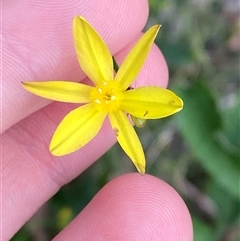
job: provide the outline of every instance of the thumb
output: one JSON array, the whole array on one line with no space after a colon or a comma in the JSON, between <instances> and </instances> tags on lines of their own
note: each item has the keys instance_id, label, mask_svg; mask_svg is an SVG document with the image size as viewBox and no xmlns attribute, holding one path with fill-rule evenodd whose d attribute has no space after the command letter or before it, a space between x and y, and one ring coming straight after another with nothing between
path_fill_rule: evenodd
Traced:
<instances>
[{"instance_id":1,"label":"thumb","mask_svg":"<svg viewBox=\"0 0 240 241\"><path fill-rule=\"evenodd\" d=\"M60 233L55 237L54 241L69 240L108 240L129 241L136 240L140 241L149 240L174 241L193 241L193 236L191 219L187 208L183 201L173 188L166 183L155 177L145 174L143 176L137 173L133 173L121 176L109 183L101 190L81 213Z\"/></svg>"}]
</instances>

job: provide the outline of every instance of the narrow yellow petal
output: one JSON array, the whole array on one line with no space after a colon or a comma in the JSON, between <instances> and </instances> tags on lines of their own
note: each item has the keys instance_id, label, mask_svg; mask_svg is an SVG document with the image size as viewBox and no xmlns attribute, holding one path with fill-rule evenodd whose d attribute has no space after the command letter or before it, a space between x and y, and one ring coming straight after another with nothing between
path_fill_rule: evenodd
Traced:
<instances>
[{"instance_id":1,"label":"narrow yellow petal","mask_svg":"<svg viewBox=\"0 0 240 241\"><path fill-rule=\"evenodd\" d=\"M155 87L152 86L148 87L142 87L134 89L124 92L124 99L121 103L120 108L130 114L136 117L144 119L156 119L168 116L173 114L179 111L183 108L183 103L181 99L171 91L163 88Z\"/></svg>"},{"instance_id":2,"label":"narrow yellow petal","mask_svg":"<svg viewBox=\"0 0 240 241\"><path fill-rule=\"evenodd\" d=\"M106 116L106 113L98 112L93 106L93 104L87 104L80 107L70 112L62 121L57 128L52 138L50 145L50 150L52 154L56 156L60 156L68 154L73 152L77 150L86 144L90 141L96 136L100 129Z\"/></svg>"},{"instance_id":3,"label":"narrow yellow petal","mask_svg":"<svg viewBox=\"0 0 240 241\"><path fill-rule=\"evenodd\" d=\"M118 71L115 78L116 81L120 81L120 85L121 85L123 90L127 89L131 84L137 76L146 59L152 45L160 28L159 24L152 27L151 27L140 39L132 49L123 62Z\"/></svg>"},{"instance_id":4,"label":"narrow yellow petal","mask_svg":"<svg viewBox=\"0 0 240 241\"><path fill-rule=\"evenodd\" d=\"M113 63L111 54L107 46L102 39L94 29L83 17L78 16L74 18L73 25L73 30L74 42L77 55L79 63L82 69L85 73L92 81L96 85L101 83L104 81L113 80Z\"/></svg>"},{"instance_id":5,"label":"narrow yellow petal","mask_svg":"<svg viewBox=\"0 0 240 241\"><path fill-rule=\"evenodd\" d=\"M145 173L145 167L146 163L144 153L142 147L142 146L136 133L125 113L122 111L119 111L115 112L110 112L109 115L110 122L117 139L122 148L131 159L139 172L143 174Z\"/></svg>"},{"instance_id":6,"label":"narrow yellow petal","mask_svg":"<svg viewBox=\"0 0 240 241\"><path fill-rule=\"evenodd\" d=\"M90 93L93 87L78 83L63 81L46 81L42 82L23 82L22 84L25 89L30 92L36 95L52 100L64 102L75 103L87 103L91 101L90 98Z\"/></svg>"}]
</instances>

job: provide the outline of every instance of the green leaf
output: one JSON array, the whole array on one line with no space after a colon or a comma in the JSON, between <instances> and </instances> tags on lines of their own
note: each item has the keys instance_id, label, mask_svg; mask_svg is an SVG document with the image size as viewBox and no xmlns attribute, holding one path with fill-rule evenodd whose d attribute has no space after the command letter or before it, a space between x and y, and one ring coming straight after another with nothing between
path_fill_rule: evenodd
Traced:
<instances>
[{"instance_id":1,"label":"green leaf","mask_svg":"<svg viewBox=\"0 0 240 241\"><path fill-rule=\"evenodd\" d=\"M214 226L214 239L211 240L222 240L221 238L227 233L231 232L235 227L239 225L239 208L240 202L227 193L223 188L219 186L219 184L210 180L207 185L206 188L206 192L210 199L214 201L216 209L216 216Z\"/></svg>"},{"instance_id":2,"label":"green leaf","mask_svg":"<svg viewBox=\"0 0 240 241\"><path fill-rule=\"evenodd\" d=\"M234 105L230 108L226 110L223 114L224 133L227 137L230 143L234 146L239 149L240 145L240 113L239 115L240 107L240 94L239 92L237 96L233 96L236 98L236 101Z\"/></svg>"},{"instance_id":3,"label":"green leaf","mask_svg":"<svg viewBox=\"0 0 240 241\"><path fill-rule=\"evenodd\" d=\"M217 182L230 194L239 197L239 173L237 167L228 152L222 148L216 140L214 134L221 129L221 118L217 110L214 99L208 89L199 82L191 88L183 90L184 89L179 89L176 91L183 100L185 105L183 111L176 115L175 115L179 128L188 144L198 160L209 174L211 174L212 178Z\"/></svg>"},{"instance_id":4,"label":"green leaf","mask_svg":"<svg viewBox=\"0 0 240 241\"><path fill-rule=\"evenodd\" d=\"M213 241L213 236L214 236L212 228L208 225L207 225L203 222L197 218L193 216L192 219L193 223L194 235L194 241Z\"/></svg>"}]
</instances>

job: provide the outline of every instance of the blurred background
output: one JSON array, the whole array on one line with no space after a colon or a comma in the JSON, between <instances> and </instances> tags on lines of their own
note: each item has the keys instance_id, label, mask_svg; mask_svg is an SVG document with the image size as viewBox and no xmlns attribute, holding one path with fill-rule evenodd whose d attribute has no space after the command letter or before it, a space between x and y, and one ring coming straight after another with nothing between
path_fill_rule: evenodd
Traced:
<instances>
[{"instance_id":1,"label":"blurred background","mask_svg":"<svg viewBox=\"0 0 240 241\"><path fill-rule=\"evenodd\" d=\"M239 0L150 0L150 14L147 28L156 23L163 24L156 42L161 49L168 63L170 75L170 81L169 88L177 93L184 101L185 105L183 111L169 118L151 121L142 129L137 129L145 151L147 160L147 172L164 180L174 187L182 197L188 206L193 220L195 241L240 241L240 204L239 199L240 125L239 61L240 46L239 11ZM13 237L11 241L32 240L42 241L50 240L80 212L93 197L104 185L115 177L127 172L136 171L132 164L117 143L92 166L77 178L63 188ZM117 162L113 161L117 155L121 161Z\"/></svg>"}]
</instances>

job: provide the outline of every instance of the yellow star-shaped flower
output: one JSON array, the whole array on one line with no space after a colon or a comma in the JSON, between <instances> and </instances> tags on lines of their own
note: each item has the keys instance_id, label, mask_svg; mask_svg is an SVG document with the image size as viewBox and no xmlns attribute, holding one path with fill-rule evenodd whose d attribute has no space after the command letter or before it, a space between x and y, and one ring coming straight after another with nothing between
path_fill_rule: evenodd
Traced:
<instances>
[{"instance_id":1,"label":"yellow star-shaped flower","mask_svg":"<svg viewBox=\"0 0 240 241\"><path fill-rule=\"evenodd\" d=\"M112 56L107 46L99 35L89 23L82 17L76 16L73 22L73 30L74 42L78 60L82 69L94 84L94 86L89 86L79 83L63 81L31 82L26 82L22 83L24 88L30 92L42 97L57 101L73 103L85 103L85 105L78 107L67 114L57 128L52 138L50 145L50 150L53 155L60 156L72 153L88 143L97 135L101 128L107 115L113 130L120 145L133 162L140 173L145 173L145 156L139 139L127 116L129 114L136 118L143 119L155 119L165 117L173 114L181 110L183 106L182 100L169 90L153 86L143 87L132 89L128 88L137 76L147 56L157 34L159 29L158 25L153 26L143 35L130 52L120 67L114 77L114 72Z\"/></svg>"}]
</instances>

